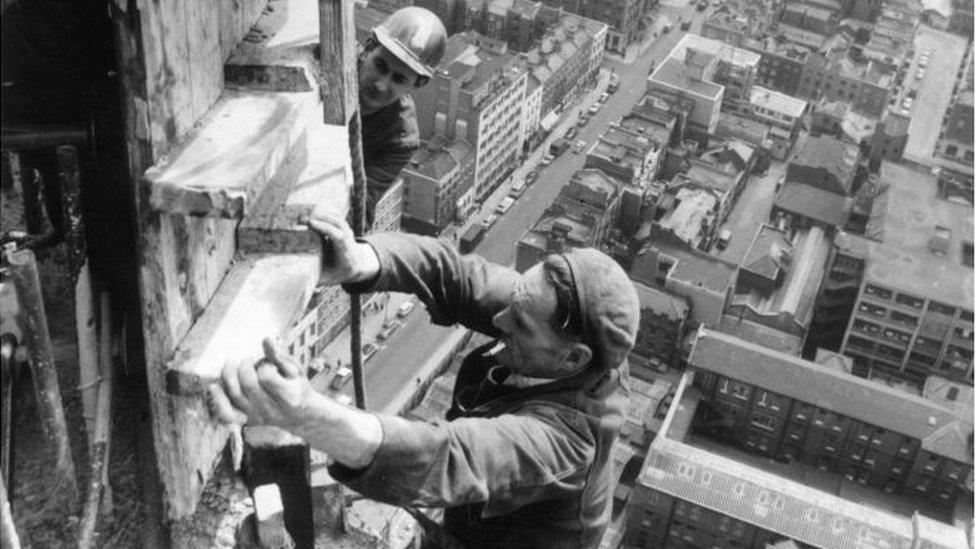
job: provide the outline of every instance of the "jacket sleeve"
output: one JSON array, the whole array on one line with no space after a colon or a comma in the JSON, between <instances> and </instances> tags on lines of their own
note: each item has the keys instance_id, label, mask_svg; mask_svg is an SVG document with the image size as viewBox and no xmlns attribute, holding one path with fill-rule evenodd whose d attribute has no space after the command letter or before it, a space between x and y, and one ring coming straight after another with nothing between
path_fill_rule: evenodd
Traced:
<instances>
[{"instance_id":1,"label":"jacket sleeve","mask_svg":"<svg viewBox=\"0 0 976 549\"><path fill-rule=\"evenodd\" d=\"M335 463L329 468L333 477L370 498L396 505L443 507L482 503L484 518L505 514L531 503L554 498L581 490L594 456L594 441L585 424L567 426L565 417L558 415L548 406L539 406L538 412L520 415L509 414L491 418L463 418L448 422L430 422L411 421L398 417L380 416L384 439L372 463L366 469L354 470Z\"/></svg>"},{"instance_id":2,"label":"jacket sleeve","mask_svg":"<svg viewBox=\"0 0 976 549\"><path fill-rule=\"evenodd\" d=\"M444 240L401 233L371 235L365 239L376 252L381 265L377 279L368 283L345 285L346 290L352 292L377 291L395 291L415 294L426 306L433 322L444 325L461 324L476 331L494 336L499 334L492 324L492 318L509 303L519 275L512 269L492 263L477 255L461 255L454 245Z\"/></svg>"}]
</instances>

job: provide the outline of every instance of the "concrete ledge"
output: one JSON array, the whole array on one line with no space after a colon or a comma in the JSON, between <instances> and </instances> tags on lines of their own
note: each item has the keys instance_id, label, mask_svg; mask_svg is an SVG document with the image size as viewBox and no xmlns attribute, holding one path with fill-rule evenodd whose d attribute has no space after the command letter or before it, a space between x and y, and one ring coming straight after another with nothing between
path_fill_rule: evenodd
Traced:
<instances>
[{"instance_id":1,"label":"concrete ledge","mask_svg":"<svg viewBox=\"0 0 976 549\"><path fill-rule=\"evenodd\" d=\"M302 223L314 212L325 212L344 219L348 210L352 181L347 127L312 123L306 140L307 162L305 169L294 181L277 178L266 186L248 211L237 232L238 238L237 248L239 253L318 253L321 247L320 238Z\"/></svg>"},{"instance_id":2,"label":"concrete ledge","mask_svg":"<svg viewBox=\"0 0 976 549\"><path fill-rule=\"evenodd\" d=\"M298 146L302 153L308 124L322 118L318 94L314 92L296 93L277 93L226 91L185 141L181 148L165 157L142 176L142 184L146 187L151 207L164 212L216 217L239 218L245 214L246 203L274 178L291 179L304 168L304 158L293 158L293 152Z\"/></svg>"},{"instance_id":3,"label":"concrete ledge","mask_svg":"<svg viewBox=\"0 0 976 549\"><path fill-rule=\"evenodd\" d=\"M225 85L231 88L272 91L312 91L318 88L320 70L315 54L320 38L318 4L316 0L270 0L258 21L250 30L227 61L224 68Z\"/></svg>"},{"instance_id":4,"label":"concrete ledge","mask_svg":"<svg viewBox=\"0 0 976 549\"><path fill-rule=\"evenodd\" d=\"M256 360L262 355L261 342L264 337L282 337L302 314L311 296L320 274L320 260L317 254L249 256L233 265L203 313L177 348L166 368L166 390L172 394L191 395L202 395L210 384L217 381L225 364L235 360Z\"/></svg>"}]
</instances>

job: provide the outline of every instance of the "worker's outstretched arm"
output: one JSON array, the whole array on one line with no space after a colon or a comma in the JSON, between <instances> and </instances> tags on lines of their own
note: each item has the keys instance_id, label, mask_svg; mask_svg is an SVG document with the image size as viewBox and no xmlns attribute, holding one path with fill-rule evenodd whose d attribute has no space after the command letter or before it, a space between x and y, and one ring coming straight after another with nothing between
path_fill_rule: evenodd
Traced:
<instances>
[{"instance_id":1,"label":"worker's outstretched arm","mask_svg":"<svg viewBox=\"0 0 976 549\"><path fill-rule=\"evenodd\" d=\"M211 410L222 422L255 425L273 425L301 437L313 447L324 452L337 462L349 467L362 468L370 464L382 441L383 435L380 423L375 415L345 406L314 390L301 368L276 347L270 339L265 339L264 344L264 357L255 364L250 362L229 364L223 370L220 384L211 387L209 393Z\"/></svg>"},{"instance_id":2,"label":"worker's outstretched arm","mask_svg":"<svg viewBox=\"0 0 976 549\"><path fill-rule=\"evenodd\" d=\"M491 319L509 303L519 274L514 270L488 261L478 255L461 255L452 243L433 238L400 233L373 235L357 242L343 219L321 216L310 220L310 226L325 236L328 242L324 255L323 280L330 283L343 283L349 292L394 291L416 294L424 303L435 322L447 325L459 323L483 333L497 334Z\"/></svg>"}]
</instances>

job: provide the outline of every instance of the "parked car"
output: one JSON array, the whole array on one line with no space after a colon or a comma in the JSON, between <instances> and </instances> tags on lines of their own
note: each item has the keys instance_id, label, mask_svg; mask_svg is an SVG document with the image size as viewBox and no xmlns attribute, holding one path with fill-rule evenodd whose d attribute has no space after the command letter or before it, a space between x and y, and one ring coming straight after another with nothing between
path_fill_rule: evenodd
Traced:
<instances>
[{"instance_id":1,"label":"parked car","mask_svg":"<svg viewBox=\"0 0 976 549\"><path fill-rule=\"evenodd\" d=\"M924 78L925 74L925 70L921 68L916 71L915 75L915 79L917 80L921 80Z\"/></svg>"},{"instance_id":2,"label":"parked car","mask_svg":"<svg viewBox=\"0 0 976 549\"><path fill-rule=\"evenodd\" d=\"M708 3L705 1L701 1L696 5L696 9L699 11L704 11L708 8Z\"/></svg>"},{"instance_id":3,"label":"parked car","mask_svg":"<svg viewBox=\"0 0 976 549\"><path fill-rule=\"evenodd\" d=\"M732 236L732 232L728 229L723 229L720 233L717 240L716 244L717 250L725 250L731 242Z\"/></svg>"},{"instance_id":4,"label":"parked car","mask_svg":"<svg viewBox=\"0 0 976 549\"><path fill-rule=\"evenodd\" d=\"M902 106L906 109L910 109L912 106L914 102L913 98L909 97L905 97L902 102Z\"/></svg>"},{"instance_id":5,"label":"parked car","mask_svg":"<svg viewBox=\"0 0 976 549\"><path fill-rule=\"evenodd\" d=\"M415 307L415 303L412 301L406 301L399 306L397 313L397 317L402 319L409 315Z\"/></svg>"},{"instance_id":6,"label":"parked car","mask_svg":"<svg viewBox=\"0 0 976 549\"><path fill-rule=\"evenodd\" d=\"M680 23L680 28L682 31L686 31L690 29L691 23L690 21L684 21Z\"/></svg>"},{"instance_id":7,"label":"parked car","mask_svg":"<svg viewBox=\"0 0 976 549\"><path fill-rule=\"evenodd\" d=\"M598 101L602 104L606 102L610 96L609 92L604 92L600 97Z\"/></svg>"},{"instance_id":8,"label":"parked car","mask_svg":"<svg viewBox=\"0 0 976 549\"><path fill-rule=\"evenodd\" d=\"M538 177L539 173L538 169L534 169L526 176L525 180L526 184L530 184L534 182Z\"/></svg>"},{"instance_id":9,"label":"parked car","mask_svg":"<svg viewBox=\"0 0 976 549\"><path fill-rule=\"evenodd\" d=\"M584 140L580 140L575 143L574 148L574 152L577 153L581 153L585 147L586 145L586 141Z\"/></svg>"},{"instance_id":10,"label":"parked car","mask_svg":"<svg viewBox=\"0 0 976 549\"><path fill-rule=\"evenodd\" d=\"M540 162L541 167L542 166L546 166L550 165L554 158L552 154L546 154Z\"/></svg>"},{"instance_id":11,"label":"parked car","mask_svg":"<svg viewBox=\"0 0 976 549\"><path fill-rule=\"evenodd\" d=\"M923 68L927 66L929 60L928 57L927 57L923 55L918 58L917 62L918 66Z\"/></svg>"},{"instance_id":12,"label":"parked car","mask_svg":"<svg viewBox=\"0 0 976 549\"><path fill-rule=\"evenodd\" d=\"M599 110L600 106L598 104L594 104L589 107L588 112L591 116L592 115L596 114Z\"/></svg>"},{"instance_id":13,"label":"parked car","mask_svg":"<svg viewBox=\"0 0 976 549\"><path fill-rule=\"evenodd\" d=\"M352 370L349 368L344 366L339 368L330 383L329 387L333 390L338 391L344 388L348 383L352 376ZM367 359L366 351L368 345L372 350L369 356L376 353L376 347L369 343L363 346L363 357L364 361Z\"/></svg>"},{"instance_id":14,"label":"parked car","mask_svg":"<svg viewBox=\"0 0 976 549\"><path fill-rule=\"evenodd\" d=\"M396 330L400 326L400 322L394 319L389 320L391 321L386 322L381 330L377 335L377 340L383 341L389 338Z\"/></svg>"},{"instance_id":15,"label":"parked car","mask_svg":"<svg viewBox=\"0 0 976 549\"><path fill-rule=\"evenodd\" d=\"M514 199L509 196L505 196L501 201L495 208L495 212L500 215L506 213L510 207L514 204Z\"/></svg>"},{"instance_id":16,"label":"parked car","mask_svg":"<svg viewBox=\"0 0 976 549\"><path fill-rule=\"evenodd\" d=\"M491 214L482 220L481 224L485 230L489 229L499 217L495 214Z\"/></svg>"},{"instance_id":17,"label":"parked car","mask_svg":"<svg viewBox=\"0 0 976 549\"><path fill-rule=\"evenodd\" d=\"M514 199L521 195L523 191L525 186L525 182L520 180L513 183L509 191L508 196Z\"/></svg>"},{"instance_id":18,"label":"parked car","mask_svg":"<svg viewBox=\"0 0 976 549\"><path fill-rule=\"evenodd\" d=\"M663 28L662 29L662 33L668 33L672 30L672 26L669 24L665 24Z\"/></svg>"},{"instance_id":19,"label":"parked car","mask_svg":"<svg viewBox=\"0 0 976 549\"><path fill-rule=\"evenodd\" d=\"M567 132L565 138L568 139L573 139L578 135L579 129L577 126L572 126Z\"/></svg>"},{"instance_id":20,"label":"parked car","mask_svg":"<svg viewBox=\"0 0 976 549\"><path fill-rule=\"evenodd\" d=\"M581 127L585 125L588 121L589 120L589 116L588 114L584 112L579 117L576 124L577 127Z\"/></svg>"}]
</instances>

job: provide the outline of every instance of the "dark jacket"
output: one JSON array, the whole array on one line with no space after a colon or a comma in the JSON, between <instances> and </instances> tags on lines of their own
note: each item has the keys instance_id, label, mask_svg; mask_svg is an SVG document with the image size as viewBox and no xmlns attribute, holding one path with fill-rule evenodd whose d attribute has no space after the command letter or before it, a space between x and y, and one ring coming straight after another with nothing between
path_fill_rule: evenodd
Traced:
<instances>
[{"instance_id":1,"label":"dark jacket","mask_svg":"<svg viewBox=\"0 0 976 549\"><path fill-rule=\"evenodd\" d=\"M465 359L455 387L455 395L479 393L472 387L485 387L479 398L452 407L450 421L420 422L381 416L384 439L371 465L359 471L335 465L330 470L337 479L373 499L399 505L446 508L445 527L469 547L598 547L608 523L613 491L610 450L623 423L627 401L627 364L596 364L577 376L527 388L483 385L488 370L496 365L478 349ZM508 304L518 273L475 256L462 256L446 242L412 235L376 235L367 239L380 256L380 274L372 285L346 288L356 290L413 292L422 299L435 322L445 324L459 323L487 335L498 336L490 319ZM629 285L635 306L622 317L631 335L622 348L596 353L618 359L628 351L636 325L636 295Z\"/></svg>"},{"instance_id":2,"label":"dark jacket","mask_svg":"<svg viewBox=\"0 0 976 549\"><path fill-rule=\"evenodd\" d=\"M420 138L414 103L410 96L404 96L399 100L376 112L362 116L362 140L364 167L367 180L367 226L372 225L376 204L396 179L415 151L419 148Z\"/></svg>"}]
</instances>

